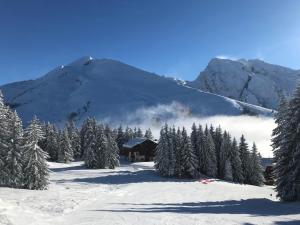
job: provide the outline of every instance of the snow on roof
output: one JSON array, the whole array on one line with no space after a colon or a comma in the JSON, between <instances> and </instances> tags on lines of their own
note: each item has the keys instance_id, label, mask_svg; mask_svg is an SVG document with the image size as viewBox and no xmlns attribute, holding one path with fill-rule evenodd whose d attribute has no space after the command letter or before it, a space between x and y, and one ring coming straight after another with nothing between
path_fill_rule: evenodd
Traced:
<instances>
[{"instance_id":1,"label":"snow on roof","mask_svg":"<svg viewBox=\"0 0 300 225\"><path fill-rule=\"evenodd\" d=\"M134 138L128 141L128 142L123 144L123 147L130 148L131 148L148 140L153 141L153 140L146 138Z\"/></svg>"}]
</instances>

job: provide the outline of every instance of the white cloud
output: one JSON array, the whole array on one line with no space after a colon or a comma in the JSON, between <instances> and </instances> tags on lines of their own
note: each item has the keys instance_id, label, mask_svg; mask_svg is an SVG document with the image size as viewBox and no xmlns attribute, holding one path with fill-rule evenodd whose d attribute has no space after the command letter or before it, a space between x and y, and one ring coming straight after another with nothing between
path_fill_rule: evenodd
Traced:
<instances>
[{"instance_id":1,"label":"white cloud","mask_svg":"<svg viewBox=\"0 0 300 225\"><path fill-rule=\"evenodd\" d=\"M221 59L225 59L236 60L239 58L237 57L233 57L235 56L220 54L222 55L217 55L216 58Z\"/></svg>"},{"instance_id":2,"label":"white cloud","mask_svg":"<svg viewBox=\"0 0 300 225\"><path fill-rule=\"evenodd\" d=\"M125 122L123 120L123 125L138 126L145 130L150 127L155 137L158 138L161 127L166 123L179 127L184 126L189 132L193 123L205 125L206 124L212 124L216 127L220 125L223 130L229 131L231 135L237 139L239 139L242 134L244 134L249 145L250 148L253 142L256 143L259 151L263 157L272 157L271 138L272 131L275 126L274 119L270 117L258 117L242 115L240 116L211 116L213 117L197 116L191 115L190 110L179 103L173 103L169 105L159 105L155 107L142 108L131 114L130 114Z\"/></svg>"}]
</instances>

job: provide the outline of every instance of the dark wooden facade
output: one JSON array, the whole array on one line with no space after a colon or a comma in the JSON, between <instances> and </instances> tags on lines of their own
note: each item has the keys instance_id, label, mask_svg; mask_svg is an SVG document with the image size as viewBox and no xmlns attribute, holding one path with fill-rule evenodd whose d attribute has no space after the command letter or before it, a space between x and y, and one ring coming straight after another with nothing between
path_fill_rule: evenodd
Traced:
<instances>
[{"instance_id":1,"label":"dark wooden facade","mask_svg":"<svg viewBox=\"0 0 300 225\"><path fill-rule=\"evenodd\" d=\"M121 154L125 156L128 160L133 162L140 161L154 161L155 149L157 145L157 143L156 142L149 139L145 139L147 140L143 140L136 144L132 146L127 146L125 143L123 146L123 150L122 148Z\"/></svg>"}]
</instances>

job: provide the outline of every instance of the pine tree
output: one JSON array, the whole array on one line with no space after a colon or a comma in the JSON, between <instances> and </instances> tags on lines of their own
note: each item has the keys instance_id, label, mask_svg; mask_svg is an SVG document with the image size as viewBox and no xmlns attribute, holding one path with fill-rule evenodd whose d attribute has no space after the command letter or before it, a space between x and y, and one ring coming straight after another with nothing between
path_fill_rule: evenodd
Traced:
<instances>
[{"instance_id":1,"label":"pine tree","mask_svg":"<svg viewBox=\"0 0 300 225\"><path fill-rule=\"evenodd\" d=\"M235 138L234 138L232 142L232 144L229 153L229 158L231 163L232 169L232 180L237 183L243 183L244 181L243 173L242 164L239 151L237 144L237 142Z\"/></svg>"},{"instance_id":2,"label":"pine tree","mask_svg":"<svg viewBox=\"0 0 300 225\"><path fill-rule=\"evenodd\" d=\"M145 133L144 137L148 139L153 140L154 139L151 129L150 128L146 130Z\"/></svg>"},{"instance_id":3,"label":"pine tree","mask_svg":"<svg viewBox=\"0 0 300 225\"><path fill-rule=\"evenodd\" d=\"M281 106L277 115L276 121L277 125L277 131L280 131L276 135L276 131L275 129L276 138L277 139L273 138L273 145L275 156L275 181L276 189L278 196L281 200L288 201L300 201L300 127L300 83L298 85L292 99L291 100L288 107Z\"/></svg>"},{"instance_id":4,"label":"pine tree","mask_svg":"<svg viewBox=\"0 0 300 225\"><path fill-rule=\"evenodd\" d=\"M250 155L250 163L251 167L250 174L250 184L258 186L261 186L265 180L263 174L263 168L261 164L259 155L257 151L257 148L254 142L253 144L252 151Z\"/></svg>"},{"instance_id":5,"label":"pine tree","mask_svg":"<svg viewBox=\"0 0 300 225\"><path fill-rule=\"evenodd\" d=\"M277 113L275 115L275 122L277 125L277 127L273 130L272 135L272 144L274 156L274 160L276 163L278 159L277 154L278 151L281 151L283 146L282 145L284 139L285 141L285 135L287 134L286 129L287 131L289 122L287 117L289 104L287 100L282 96L281 96L279 104ZM279 155L280 153L280 152L278 153Z\"/></svg>"},{"instance_id":6,"label":"pine tree","mask_svg":"<svg viewBox=\"0 0 300 225\"><path fill-rule=\"evenodd\" d=\"M81 148L80 137L79 132L73 120L71 120L67 122L66 126L67 132L68 130L68 135L70 139L72 149L74 153L74 158L76 159L80 159L82 155Z\"/></svg>"},{"instance_id":7,"label":"pine tree","mask_svg":"<svg viewBox=\"0 0 300 225\"><path fill-rule=\"evenodd\" d=\"M102 169L106 168L107 163L106 158L107 160L108 150L108 141L106 136L102 127L97 127L96 138L96 143L94 151L95 152L96 160L96 167L94 167L98 169Z\"/></svg>"},{"instance_id":8,"label":"pine tree","mask_svg":"<svg viewBox=\"0 0 300 225\"><path fill-rule=\"evenodd\" d=\"M81 129L80 133L81 145L81 150L82 156L80 157L86 159L86 154L89 149L90 151L92 147L91 146L95 144L96 139L95 134L96 136L97 124L96 119L94 118L87 118L84 122Z\"/></svg>"},{"instance_id":9,"label":"pine tree","mask_svg":"<svg viewBox=\"0 0 300 225\"><path fill-rule=\"evenodd\" d=\"M231 162L229 156L231 147L231 139L229 134L225 131L223 134L222 142L220 150L219 164L220 168L220 173L219 175L221 179L225 179L231 181L230 178L231 177L232 179L232 167Z\"/></svg>"},{"instance_id":10,"label":"pine tree","mask_svg":"<svg viewBox=\"0 0 300 225\"><path fill-rule=\"evenodd\" d=\"M191 140L192 146L194 150L194 152L197 152L199 147L198 146L199 142L198 140L198 136L199 136L197 128L195 123L193 123L191 131Z\"/></svg>"},{"instance_id":11,"label":"pine tree","mask_svg":"<svg viewBox=\"0 0 300 225\"><path fill-rule=\"evenodd\" d=\"M7 183L8 173L7 175L6 161L8 150L8 142L9 140L8 135L9 137L8 128L8 117L9 109L5 106L4 101L4 99L1 90L0 91L0 186L6 185Z\"/></svg>"},{"instance_id":12,"label":"pine tree","mask_svg":"<svg viewBox=\"0 0 300 225\"><path fill-rule=\"evenodd\" d=\"M173 137L174 135L174 142L173 140L174 145L175 157L175 175L179 177L185 176L184 175L185 171L184 173L183 158L183 146L182 133L179 127L177 130L178 131L172 131L174 132Z\"/></svg>"},{"instance_id":13,"label":"pine tree","mask_svg":"<svg viewBox=\"0 0 300 225\"><path fill-rule=\"evenodd\" d=\"M7 171L6 184L10 187L17 188L21 188L23 185L23 168L24 164L23 153L23 146L24 142L23 137L23 132L22 123L19 117L16 112L10 112L8 115L8 125L7 129L9 133L8 135L7 150L7 155L5 161L6 173Z\"/></svg>"},{"instance_id":14,"label":"pine tree","mask_svg":"<svg viewBox=\"0 0 300 225\"><path fill-rule=\"evenodd\" d=\"M141 138L143 137L143 133L141 129L139 127L137 130L136 137Z\"/></svg>"},{"instance_id":15,"label":"pine tree","mask_svg":"<svg viewBox=\"0 0 300 225\"><path fill-rule=\"evenodd\" d=\"M130 127L126 127L125 132L123 137L124 141L123 139L123 144L122 145L130 140L134 137L134 134L131 128Z\"/></svg>"},{"instance_id":16,"label":"pine tree","mask_svg":"<svg viewBox=\"0 0 300 225\"><path fill-rule=\"evenodd\" d=\"M81 154L82 152L81 158L85 158L85 156L87 149L89 149L91 144L94 140L93 134L95 134L97 125L96 120L95 118L87 118L83 123L83 124L80 131L81 149Z\"/></svg>"},{"instance_id":17,"label":"pine tree","mask_svg":"<svg viewBox=\"0 0 300 225\"><path fill-rule=\"evenodd\" d=\"M250 154L248 146L244 137L244 135L242 135L240 140L239 149L240 157L242 164L243 175L244 179L244 183L249 184L250 184L251 169L250 158Z\"/></svg>"},{"instance_id":18,"label":"pine tree","mask_svg":"<svg viewBox=\"0 0 300 225\"><path fill-rule=\"evenodd\" d=\"M203 168L205 174L211 177L216 177L217 175L217 162L215 150L215 147L213 139L211 135L211 133L207 133L206 138L205 136L206 142L205 140L206 145L205 150L206 148L206 153L207 157L205 165Z\"/></svg>"},{"instance_id":19,"label":"pine tree","mask_svg":"<svg viewBox=\"0 0 300 225\"><path fill-rule=\"evenodd\" d=\"M118 148L121 149L122 149L124 143L125 143L130 139L126 140L127 139L124 134L122 126L120 125L118 129L118 134L116 139L117 145L118 143Z\"/></svg>"},{"instance_id":20,"label":"pine tree","mask_svg":"<svg viewBox=\"0 0 300 225\"><path fill-rule=\"evenodd\" d=\"M156 149L155 160L155 167L162 176L170 176L168 177L174 176L175 172L175 157L173 145L171 137L169 128L167 124L166 123L162 129L161 128L160 134L160 138Z\"/></svg>"},{"instance_id":21,"label":"pine tree","mask_svg":"<svg viewBox=\"0 0 300 225\"><path fill-rule=\"evenodd\" d=\"M194 178L198 176L197 165L197 158L194 152L190 138L188 136L186 131L184 127L183 126L182 133L182 166L184 169L185 175Z\"/></svg>"},{"instance_id":22,"label":"pine tree","mask_svg":"<svg viewBox=\"0 0 300 225\"><path fill-rule=\"evenodd\" d=\"M46 133L44 147L44 151L47 152L50 158L50 160L55 161L59 160L58 159L58 150L60 146L59 138L59 134L56 127L52 124L48 123L46 126L46 130L45 135Z\"/></svg>"},{"instance_id":23,"label":"pine tree","mask_svg":"<svg viewBox=\"0 0 300 225\"><path fill-rule=\"evenodd\" d=\"M110 134L108 134L107 139L108 143L106 159L107 163L107 167L110 169L114 169L115 167L119 166L119 149L117 145L117 144L113 138Z\"/></svg>"},{"instance_id":24,"label":"pine tree","mask_svg":"<svg viewBox=\"0 0 300 225\"><path fill-rule=\"evenodd\" d=\"M73 150L71 145L71 141L70 141L67 129L63 129L65 130L61 133L60 144L60 146L58 152L58 162L65 163L69 163L74 160Z\"/></svg>"},{"instance_id":25,"label":"pine tree","mask_svg":"<svg viewBox=\"0 0 300 225\"><path fill-rule=\"evenodd\" d=\"M205 147L205 143L206 139L205 139L203 130L201 125L199 125L198 129L196 131L196 137L193 137L194 141L196 140L198 142L194 143L194 151L197 158L197 168L200 173L203 173L203 161L204 159L203 154ZM193 132L193 127L192 129L192 134ZM192 141L192 137L191 135L191 139Z\"/></svg>"},{"instance_id":26,"label":"pine tree","mask_svg":"<svg viewBox=\"0 0 300 225\"><path fill-rule=\"evenodd\" d=\"M39 189L41 190L46 188L49 182L49 171L46 159L49 155L41 149L38 145L39 140L44 139L44 134L41 127L40 123L36 117L34 117L27 129L25 131L25 136L24 159L25 163L24 164L24 187L28 189Z\"/></svg>"},{"instance_id":27,"label":"pine tree","mask_svg":"<svg viewBox=\"0 0 300 225\"><path fill-rule=\"evenodd\" d=\"M88 138L89 141L87 145L86 146L85 150L84 159L86 167L91 169L96 168L97 168L97 164L98 164L97 160L96 143L97 141L96 130L91 130L87 133L90 135L85 137Z\"/></svg>"},{"instance_id":28,"label":"pine tree","mask_svg":"<svg viewBox=\"0 0 300 225\"><path fill-rule=\"evenodd\" d=\"M222 173L220 163L220 151L222 143L222 137L223 139L222 130L220 126L218 127L217 127L214 133L213 140L214 138L215 149L217 161L218 173L218 178L220 178Z\"/></svg>"}]
</instances>

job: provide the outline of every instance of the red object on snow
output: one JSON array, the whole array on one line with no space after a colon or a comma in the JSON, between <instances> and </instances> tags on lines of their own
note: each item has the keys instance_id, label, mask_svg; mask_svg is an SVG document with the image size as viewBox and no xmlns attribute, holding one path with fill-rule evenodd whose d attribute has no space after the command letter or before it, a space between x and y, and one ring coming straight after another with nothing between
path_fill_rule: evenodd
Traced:
<instances>
[{"instance_id":1,"label":"red object on snow","mask_svg":"<svg viewBox=\"0 0 300 225\"><path fill-rule=\"evenodd\" d=\"M198 181L204 184L208 184L214 181L210 179L202 179Z\"/></svg>"}]
</instances>

